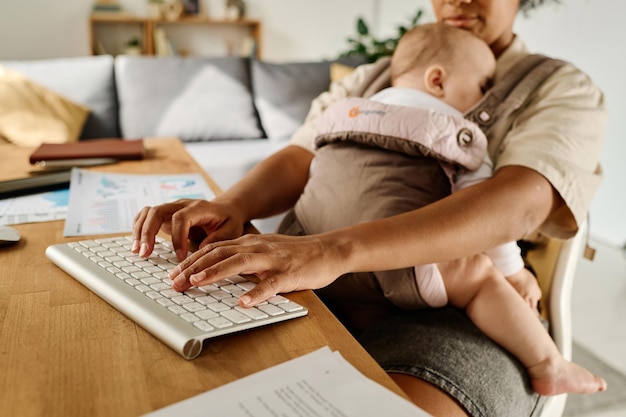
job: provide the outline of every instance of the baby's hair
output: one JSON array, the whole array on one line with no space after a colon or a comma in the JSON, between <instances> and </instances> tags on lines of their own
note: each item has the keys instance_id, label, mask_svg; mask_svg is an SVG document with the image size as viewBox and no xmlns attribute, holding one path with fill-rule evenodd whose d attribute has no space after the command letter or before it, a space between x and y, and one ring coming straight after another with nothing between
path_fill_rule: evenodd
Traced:
<instances>
[{"instance_id":1,"label":"baby's hair","mask_svg":"<svg viewBox=\"0 0 626 417\"><path fill-rule=\"evenodd\" d=\"M562 1L558 0L520 0L519 9L524 13L526 13L533 9L542 5L546 3L553 3L558 4Z\"/></svg>"},{"instance_id":2,"label":"baby's hair","mask_svg":"<svg viewBox=\"0 0 626 417\"><path fill-rule=\"evenodd\" d=\"M440 23L430 23L416 26L405 33L400 40L391 60L391 80L393 84L396 79L410 71L418 69L433 64L445 65L453 62L455 58L460 56L466 47L468 39L478 39L470 32Z\"/></svg>"}]
</instances>

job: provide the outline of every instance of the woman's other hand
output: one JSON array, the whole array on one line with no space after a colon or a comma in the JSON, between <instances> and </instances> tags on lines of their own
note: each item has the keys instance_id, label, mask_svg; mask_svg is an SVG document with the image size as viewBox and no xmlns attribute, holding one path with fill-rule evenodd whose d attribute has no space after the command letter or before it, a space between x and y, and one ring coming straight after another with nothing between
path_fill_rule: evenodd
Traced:
<instances>
[{"instance_id":1,"label":"woman's other hand","mask_svg":"<svg viewBox=\"0 0 626 417\"><path fill-rule=\"evenodd\" d=\"M149 255L153 251L156 234L161 230L171 235L172 241L178 260L182 261L188 254L188 239L199 241L199 248L212 242L239 237L243 232L245 221L235 208L225 203L200 200L181 199L174 202L152 207L145 207L136 215L133 225L133 242L132 251L144 257Z\"/></svg>"},{"instance_id":2,"label":"woman's other hand","mask_svg":"<svg viewBox=\"0 0 626 417\"><path fill-rule=\"evenodd\" d=\"M272 234L270 235L246 235L234 240L211 243L204 246L179 264L170 274L174 282L172 287L178 291L184 291L193 285L198 286L210 284L233 275L244 274L256 276L259 282L257 286L240 298L240 304L245 307L253 306L277 294L300 290L321 288L329 284L344 272L337 268L344 263L340 260L342 251L330 246L321 235L313 236L289 236Z\"/></svg>"}]
</instances>

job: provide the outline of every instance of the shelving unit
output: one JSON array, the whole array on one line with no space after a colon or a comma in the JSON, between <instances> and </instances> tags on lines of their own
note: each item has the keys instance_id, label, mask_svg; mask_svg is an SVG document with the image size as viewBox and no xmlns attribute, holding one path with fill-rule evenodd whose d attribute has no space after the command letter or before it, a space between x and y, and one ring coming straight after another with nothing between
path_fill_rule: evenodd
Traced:
<instances>
[{"instance_id":1,"label":"shelving unit","mask_svg":"<svg viewBox=\"0 0 626 417\"><path fill-rule=\"evenodd\" d=\"M135 36L140 39L144 55L156 55L155 31L160 28L165 30L169 27L185 27L185 30L191 30L195 27L222 29L234 29L241 32L241 40L249 38L255 48L250 48L259 59L261 55L261 21L251 19L227 20L218 20L200 16L183 17L177 20L156 19L133 16L125 14L93 14L89 20L89 39L92 54L111 53L103 50L103 46L109 36L103 34L107 29L126 28L126 37ZM112 54L122 53L115 50ZM110 36L114 38L115 34L111 32ZM123 40L117 39L118 44Z\"/></svg>"}]
</instances>

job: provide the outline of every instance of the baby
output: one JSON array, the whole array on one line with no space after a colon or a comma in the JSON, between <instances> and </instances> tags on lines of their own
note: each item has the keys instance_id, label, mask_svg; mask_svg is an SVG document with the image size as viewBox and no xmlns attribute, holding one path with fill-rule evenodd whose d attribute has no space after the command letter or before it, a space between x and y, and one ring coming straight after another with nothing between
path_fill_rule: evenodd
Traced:
<instances>
[{"instance_id":1,"label":"baby","mask_svg":"<svg viewBox=\"0 0 626 417\"><path fill-rule=\"evenodd\" d=\"M368 98L348 98L330 106L318 122L317 153L312 166L309 182L295 209L296 219L304 233L318 233L419 208L429 202L421 197L420 203L410 206L413 190L439 190L430 202L445 196L441 189L447 179L447 192L460 192L467 186L476 185L492 174L492 163L486 152L487 142L479 128L461 116L480 101L492 82L495 72L496 62L489 46L469 32L441 24L417 26L402 37L391 61L392 86ZM606 390L605 381L579 366L564 359L538 318L535 307L541 294L535 278L526 270L515 241L487 252L496 267L484 270L480 276L446 276L434 265L423 265L407 270L373 272L374 284L361 273L341 277L323 291L328 295L345 298L351 290L364 300L374 287L389 301L402 308L438 307L448 304L463 309L478 328L518 358L528 371L534 391L542 395ZM417 164L424 163L431 167L430 171L419 171ZM434 177L438 182L438 186L427 188ZM404 182L411 182L411 187L404 187Z\"/></svg>"}]
</instances>

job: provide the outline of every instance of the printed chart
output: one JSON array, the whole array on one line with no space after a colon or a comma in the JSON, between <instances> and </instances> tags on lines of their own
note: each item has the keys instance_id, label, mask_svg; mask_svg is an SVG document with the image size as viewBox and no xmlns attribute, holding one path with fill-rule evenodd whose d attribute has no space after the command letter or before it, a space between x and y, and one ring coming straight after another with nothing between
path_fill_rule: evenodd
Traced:
<instances>
[{"instance_id":1,"label":"printed chart","mask_svg":"<svg viewBox=\"0 0 626 417\"><path fill-rule=\"evenodd\" d=\"M68 208L69 188L60 190L52 191L30 195L0 200L0 225L6 225L61 220L66 218Z\"/></svg>"},{"instance_id":2,"label":"printed chart","mask_svg":"<svg viewBox=\"0 0 626 417\"><path fill-rule=\"evenodd\" d=\"M142 207L158 205L183 198L204 199L212 199L214 194L200 174L156 175L117 174L91 171L73 168L70 185L68 211L64 231L64 236L75 236L101 234L128 233L132 230L132 221Z\"/></svg>"}]
</instances>

